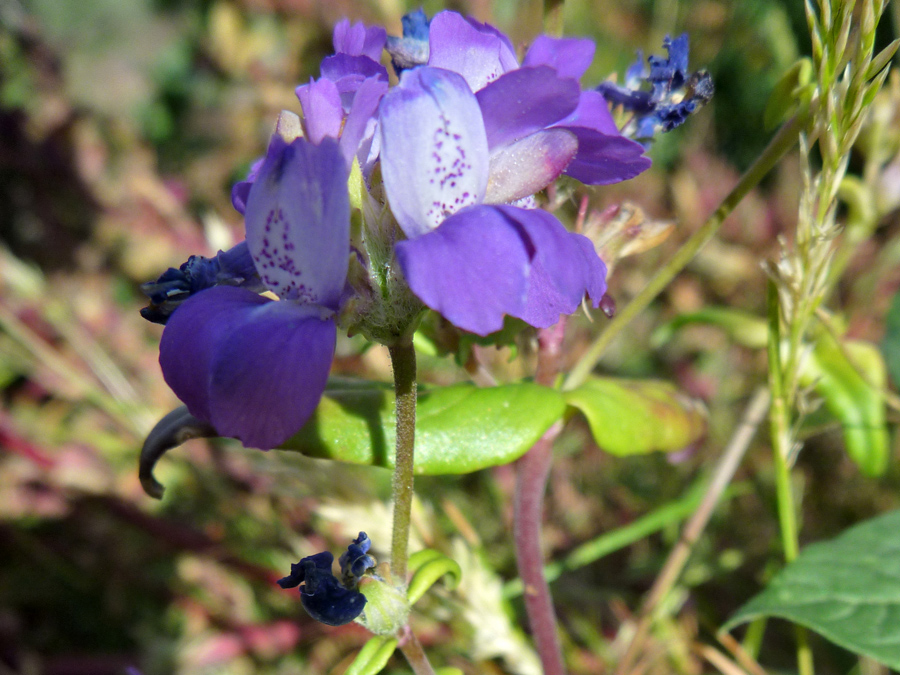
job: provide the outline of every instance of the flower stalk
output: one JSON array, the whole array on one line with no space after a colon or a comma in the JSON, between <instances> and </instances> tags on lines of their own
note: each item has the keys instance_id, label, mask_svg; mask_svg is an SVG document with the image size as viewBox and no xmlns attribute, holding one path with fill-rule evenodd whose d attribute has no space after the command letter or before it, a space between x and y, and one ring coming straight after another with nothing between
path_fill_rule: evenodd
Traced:
<instances>
[{"instance_id":1,"label":"flower stalk","mask_svg":"<svg viewBox=\"0 0 900 675\"><path fill-rule=\"evenodd\" d=\"M408 550L414 478L414 451L417 389L416 378L416 355L411 341L390 346L389 351L394 372L396 416L396 441L395 466L392 484L393 506L393 523L391 553L391 573L400 588L406 588Z\"/></svg>"},{"instance_id":2,"label":"flower stalk","mask_svg":"<svg viewBox=\"0 0 900 675\"><path fill-rule=\"evenodd\" d=\"M415 675L435 675L435 671L431 665L421 644L416 637L414 633L407 626L407 634L400 640L399 647Z\"/></svg>"},{"instance_id":3,"label":"flower stalk","mask_svg":"<svg viewBox=\"0 0 900 675\"><path fill-rule=\"evenodd\" d=\"M524 591L523 595L530 626L545 675L562 675L566 672L559 640L556 617L548 583L545 576L541 537L544 496L553 458L552 445L562 429L562 423L557 423L551 427L517 463L517 475L514 502L514 524L517 564ZM556 326L538 331L538 362L535 381L544 386L553 386L559 371L559 360L567 322L563 318Z\"/></svg>"}]
</instances>

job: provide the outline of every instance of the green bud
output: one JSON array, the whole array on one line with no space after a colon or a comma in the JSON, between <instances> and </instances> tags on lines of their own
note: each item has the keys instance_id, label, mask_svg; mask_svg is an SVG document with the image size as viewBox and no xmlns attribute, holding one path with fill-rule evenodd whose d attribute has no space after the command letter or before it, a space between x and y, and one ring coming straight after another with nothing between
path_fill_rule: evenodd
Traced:
<instances>
[{"instance_id":1,"label":"green bud","mask_svg":"<svg viewBox=\"0 0 900 675\"><path fill-rule=\"evenodd\" d=\"M358 590L366 597L367 601L362 615L356 620L371 632L377 635L394 635L407 623L410 611L410 605L407 599L405 591L394 586L390 582L390 575L386 564L381 564L375 569L375 573L367 575L360 580Z\"/></svg>"}]
</instances>

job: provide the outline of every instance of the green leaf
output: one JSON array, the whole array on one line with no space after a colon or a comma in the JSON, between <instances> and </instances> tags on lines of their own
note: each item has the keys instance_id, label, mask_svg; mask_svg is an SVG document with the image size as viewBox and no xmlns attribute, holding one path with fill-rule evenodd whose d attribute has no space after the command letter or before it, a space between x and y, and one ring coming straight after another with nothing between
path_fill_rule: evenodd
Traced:
<instances>
[{"instance_id":1,"label":"green leaf","mask_svg":"<svg viewBox=\"0 0 900 675\"><path fill-rule=\"evenodd\" d=\"M807 627L846 649L872 658L894 669L900 668L900 511L894 511L849 529L835 539L809 546L774 578L767 588L740 609L721 629L727 631L742 623L764 616L779 617Z\"/></svg>"},{"instance_id":2,"label":"green leaf","mask_svg":"<svg viewBox=\"0 0 900 675\"><path fill-rule=\"evenodd\" d=\"M782 77L775 86L766 105L763 122L766 130L772 130L797 111L799 105L808 102L811 92L812 63L809 58L805 57L796 62Z\"/></svg>"},{"instance_id":3,"label":"green leaf","mask_svg":"<svg viewBox=\"0 0 900 675\"><path fill-rule=\"evenodd\" d=\"M886 425L885 404L880 389L884 387L886 380L885 366L877 347L867 342L842 340L843 351L831 335L823 334L819 338L811 355L804 364L801 374L801 383L814 386L815 390L823 399L827 410L839 420L848 454L865 475L880 476L887 470L890 456L888 431ZM866 375L865 379L860 375L860 371Z\"/></svg>"},{"instance_id":4,"label":"green leaf","mask_svg":"<svg viewBox=\"0 0 900 675\"><path fill-rule=\"evenodd\" d=\"M896 386L900 387L900 291L893 298L892 303L885 320L886 324L885 335L881 344L881 349L892 380Z\"/></svg>"},{"instance_id":5,"label":"green leaf","mask_svg":"<svg viewBox=\"0 0 900 675\"><path fill-rule=\"evenodd\" d=\"M555 390L528 382L481 389L467 383L420 392L417 407L415 471L421 475L463 474L513 461L525 453L565 411L562 395ZM314 415L304 427L283 445L282 449L298 451L307 456L389 468L393 467L395 428L393 390L388 387L343 379L330 384Z\"/></svg>"},{"instance_id":6,"label":"green leaf","mask_svg":"<svg viewBox=\"0 0 900 675\"><path fill-rule=\"evenodd\" d=\"M398 644L398 640L389 636L375 636L366 643L343 675L375 675L383 670Z\"/></svg>"},{"instance_id":7,"label":"green leaf","mask_svg":"<svg viewBox=\"0 0 900 675\"><path fill-rule=\"evenodd\" d=\"M756 349L766 348L768 331L766 320L743 311L721 307L707 307L695 312L682 314L659 327L652 336L652 342L654 346L662 346L670 340L678 330L687 325L696 324L711 325L723 329L732 340L746 347Z\"/></svg>"},{"instance_id":8,"label":"green leaf","mask_svg":"<svg viewBox=\"0 0 900 675\"><path fill-rule=\"evenodd\" d=\"M706 412L701 403L679 392L669 383L661 381L606 378L593 378L578 388L564 393L566 402L583 413L587 419L594 439L602 449L614 455L625 456L659 451L668 452L680 450L699 440L706 431Z\"/></svg>"},{"instance_id":9,"label":"green leaf","mask_svg":"<svg viewBox=\"0 0 900 675\"><path fill-rule=\"evenodd\" d=\"M408 567L413 574L407 592L407 599L411 605L416 603L438 579L449 574L450 578L446 583L449 588L455 588L459 583L462 573L460 566L456 561L433 549L424 549L410 557Z\"/></svg>"}]
</instances>

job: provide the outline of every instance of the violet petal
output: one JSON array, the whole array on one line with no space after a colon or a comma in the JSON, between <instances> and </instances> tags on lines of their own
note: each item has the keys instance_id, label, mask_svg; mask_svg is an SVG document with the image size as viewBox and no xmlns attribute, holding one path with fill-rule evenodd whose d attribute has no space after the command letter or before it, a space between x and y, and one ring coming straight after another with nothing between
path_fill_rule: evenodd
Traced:
<instances>
[{"instance_id":1,"label":"violet petal","mask_svg":"<svg viewBox=\"0 0 900 675\"><path fill-rule=\"evenodd\" d=\"M320 308L301 305L290 301L271 301L245 312L245 320L220 341L212 358L209 398L210 421L220 434L241 440L245 446L266 449L274 448L298 431L314 412L325 388L333 356L336 336L336 326L333 318L322 319Z\"/></svg>"},{"instance_id":2,"label":"violet petal","mask_svg":"<svg viewBox=\"0 0 900 675\"><path fill-rule=\"evenodd\" d=\"M577 82L568 78L560 78L554 70L546 65L533 68L523 68L506 73L476 93L476 97L482 112L489 149L493 150L497 147L511 143L556 123L570 115L578 107L580 90Z\"/></svg>"},{"instance_id":3,"label":"violet petal","mask_svg":"<svg viewBox=\"0 0 900 675\"><path fill-rule=\"evenodd\" d=\"M189 298L170 317L161 337L159 359L165 381L179 398L186 404L191 415L210 423L209 386L213 360L222 340L245 321L247 312L271 301L248 290L232 287L219 286L204 291Z\"/></svg>"},{"instance_id":4,"label":"violet petal","mask_svg":"<svg viewBox=\"0 0 900 675\"><path fill-rule=\"evenodd\" d=\"M346 119L339 143L340 149L348 167L352 165L353 160L361 146L370 134L374 133L374 125L369 124L377 112L381 100L388 89L388 83L378 78L369 78L363 82L355 94L350 111Z\"/></svg>"},{"instance_id":5,"label":"violet petal","mask_svg":"<svg viewBox=\"0 0 900 675\"><path fill-rule=\"evenodd\" d=\"M461 74L465 79L472 91L478 91L504 73L517 67L515 55L508 40L494 28L465 18L455 12L443 11L434 16L429 27L430 53L427 65L446 69Z\"/></svg>"},{"instance_id":6,"label":"violet petal","mask_svg":"<svg viewBox=\"0 0 900 675\"><path fill-rule=\"evenodd\" d=\"M334 140L326 139L316 146L299 137L288 145L276 134L271 141L264 164L250 193L245 218L248 244L260 277L267 287L282 298L336 309L346 280L349 250L349 226L350 208L347 188L348 170Z\"/></svg>"},{"instance_id":7,"label":"violet petal","mask_svg":"<svg viewBox=\"0 0 900 675\"><path fill-rule=\"evenodd\" d=\"M578 150L578 144L575 135L564 129L551 128L531 135L515 143L506 146L493 153L490 159L489 180L484 202L493 204L510 203L536 193L552 182L565 170Z\"/></svg>"},{"instance_id":8,"label":"violet petal","mask_svg":"<svg viewBox=\"0 0 900 675\"><path fill-rule=\"evenodd\" d=\"M305 118L306 134L308 140L314 144L318 144L326 137L336 138L340 136L344 115L340 94L334 82L322 77L318 81L311 79L309 84L297 87L296 92L301 104Z\"/></svg>"},{"instance_id":9,"label":"violet petal","mask_svg":"<svg viewBox=\"0 0 900 675\"><path fill-rule=\"evenodd\" d=\"M606 267L594 251L591 242L581 235L568 232L553 215L541 210L525 210L507 206L498 208L505 215L520 226L526 234L534 251L528 281L527 299L523 312L514 315L536 327L545 328L558 322L560 315L572 314L578 307L586 293L590 292L593 301L598 304L605 290Z\"/></svg>"},{"instance_id":10,"label":"violet petal","mask_svg":"<svg viewBox=\"0 0 900 675\"><path fill-rule=\"evenodd\" d=\"M243 215L246 209L246 202L252 185L256 178L265 158L261 157L254 161L249 170L246 179L238 182L233 186L231 194L232 204L236 211Z\"/></svg>"},{"instance_id":11,"label":"violet petal","mask_svg":"<svg viewBox=\"0 0 900 675\"><path fill-rule=\"evenodd\" d=\"M384 28L379 26L366 27L361 21L351 25L350 20L345 18L335 25L333 33L333 45L336 53L344 53L354 56L363 55L378 63L386 40L386 32Z\"/></svg>"},{"instance_id":12,"label":"violet petal","mask_svg":"<svg viewBox=\"0 0 900 675\"><path fill-rule=\"evenodd\" d=\"M633 178L651 166L651 160L643 154L646 149L638 143L619 135L608 135L592 129L577 127L560 127L574 133L578 140L578 153L565 170L566 174L587 185L598 185L616 183Z\"/></svg>"},{"instance_id":13,"label":"violet petal","mask_svg":"<svg viewBox=\"0 0 900 675\"><path fill-rule=\"evenodd\" d=\"M578 105L569 116L558 122L555 126L564 127L577 127L593 129L608 135L620 135L619 130L616 126L606 100L599 91L583 91L580 95Z\"/></svg>"},{"instance_id":14,"label":"violet petal","mask_svg":"<svg viewBox=\"0 0 900 675\"><path fill-rule=\"evenodd\" d=\"M408 237L417 237L435 228L449 215L467 206L482 202L487 185L489 164L487 141L477 101L461 75L429 66L403 71L400 83L383 98L380 109L381 167L385 189L392 212Z\"/></svg>"},{"instance_id":15,"label":"violet petal","mask_svg":"<svg viewBox=\"0 0 900 675\"><path fill-rule=\"evenodd\" d=\"M518 315L524 311L529 267L529 252L518 227L507 219L497 207L480 205L465 210L450 217L437 229L417 238L399 242L395 247L397 257L410 288L428 306L440 313L459 328L484 336L502 328L504 314Z\"/></svg>"},{"instance_id":16,"label":"violet petal","mask_svg":"<svg viewBox=\"0 0 900 675\"><path fill-rule=\"evenodd\" d=\"M592 62L596 46L592 40L583 38L557 38L545 35L539 35L528 50L523 61L523 67L543 65L549 66L555 69L560 77L578 79L586 72Z\"/></svg>"}]
</instances>

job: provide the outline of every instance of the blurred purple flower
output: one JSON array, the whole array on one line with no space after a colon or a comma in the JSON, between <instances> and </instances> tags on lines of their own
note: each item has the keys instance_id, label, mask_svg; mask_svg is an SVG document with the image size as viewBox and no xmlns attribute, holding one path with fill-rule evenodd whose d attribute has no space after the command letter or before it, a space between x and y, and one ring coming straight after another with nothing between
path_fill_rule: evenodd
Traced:
<instances>
[{"instance_id":1,"label":"blurred purple flower","mask_svg":"<svg viewBox=\"0 0 900 675\"><path fill-rule=\"evenodd\" d=\"M638 58L626 72L624 87L611 82L601 83L597 89L608 100L635 114L623 131L628 135L645 143L651 141L656 134L668 132L683 124L689 116L698 110L710 100L714 92L714 86L711 76L704 70L691 73L688 69L689 39L686 33L674 39L666 36L663 44L668 53L668 59L652 54L644 65L642 52L638 50Z\"/></svg>"},{"instance_id":2,"label":"blurred purple flower","mask_svg":"<svg viewBox=\"0 0 900 675\"><path fill-rule=\"evenodd\" d=\"M335 317L345 284L349 251L349 204L346 166L336 141L324 138L318 146L296 135L297 119L284 113L248 196L246 211L247 248L261 283L281 299L278 303L245 288L219 285L191 296L171 315L160 343L160 361L165 379L194 416L211 424L220 435L238 438L247 446L267 449L279 445L303 425L316 408L327 381L336 337Z\"/></svg>"}]
</instances>

